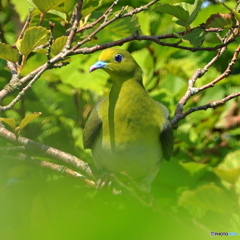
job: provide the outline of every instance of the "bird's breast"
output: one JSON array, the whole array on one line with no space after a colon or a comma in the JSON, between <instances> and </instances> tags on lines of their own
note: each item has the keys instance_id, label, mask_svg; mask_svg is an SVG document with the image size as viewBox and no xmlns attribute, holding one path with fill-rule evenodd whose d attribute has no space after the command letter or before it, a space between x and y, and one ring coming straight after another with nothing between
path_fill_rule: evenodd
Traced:
<instances>
[{"instance_id":1,"label":"bird's breast","mask_svg":"<svg viewBox=\"0 0 240 240\"><path fill-rule=\"evenodd\" d=\"M159 121L156 119L157 109L154 110L153 106L151 106L152 100L142 94L140 99L135 98L137 97L125 95L124 99L120 98L118 99L114 107L109 106L104 113L104 119L102 127L103 135L103 140L105 144L110 144L113 140L117 146L122 147L137 144L142 144L145 142L158 141L160 133ZM149 104L149 100L151 101ZM108 103L111 104L111 102Z\"/></svg>"},{"instance_id":2,"label":"bird's breast","mask_svg":"<svg viewBox=\"0 0 240 240\"><path fill-rule=\"evenodd\" d=\"M133 92L129 89L121 89L116 99L106 98L102 104L99 113L102 120L102 128L96 140L92 149L95 163L101 169L105 168L113 172L125 172L129 175L134 178L151 175L152 172L156 173L159 168L159 164L162 157L162 151L159 137L161 130L159 118L160 109L153 99L150 98L145 90L141 87L139 88L135 88Z\"/></svg>"}]
</instances>

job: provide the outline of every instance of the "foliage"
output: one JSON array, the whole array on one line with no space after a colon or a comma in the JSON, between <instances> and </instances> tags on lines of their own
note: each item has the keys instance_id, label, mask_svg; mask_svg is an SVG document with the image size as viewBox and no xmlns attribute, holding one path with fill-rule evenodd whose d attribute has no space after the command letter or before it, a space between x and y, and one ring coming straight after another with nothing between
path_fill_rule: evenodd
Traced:
<instances>
[{"instance_id":1,"label":"foliage","mask_svg":"<svg viewBox=\"0 0 240 240\"><path fill-rule=\"evenodd\" d=\"M109 239L116 235L125 239L173 239L206 239L211 231L222 232L240 232L240 191L239 138L240 134L239 101L239 49L239 5L232 1L225 1L225 4L196 1L161 1L140 9L150 1L109 1L43 0L21 1L11 0L11 6L4 0L1 4L0 30L1 34L0 53L0 77L1 121L16 134L41 143L42 153L36 146L29 150L24 139L18 144L0 131L1 160L0 175L1 190L0 195L0 234L7 239L56 239ZM130 51L143 70L144 85L154 99L166 105L172 114L174 126L179 125L175 132L175 153L170 162L164 162L158 176L153 185L151 207L144 205L149 201L124 189L122 195L113 195L109 189L96 190L86 186L85 178L77 174L80 170L68 160L69 156L56 159L57 151L50 155L51 148L59 149L87 162L92 166L91 153L83 149L82 138L82 130L94 104L109 91L112 82L103 71L96 71L90 75L88 69L96 61L101 49L118 45Z\"/></svg>"}]
</instances>

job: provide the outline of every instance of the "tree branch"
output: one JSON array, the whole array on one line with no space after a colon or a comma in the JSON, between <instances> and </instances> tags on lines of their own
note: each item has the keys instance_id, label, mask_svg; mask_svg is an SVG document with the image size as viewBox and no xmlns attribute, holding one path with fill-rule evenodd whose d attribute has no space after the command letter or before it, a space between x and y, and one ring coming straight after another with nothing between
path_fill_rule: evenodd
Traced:
<instances>
[{"instance_id":1,"label":"tree branch","mask_svg":"<svg viewBox=\"0 0 240 240\"><path fill-rule=\"evenodd\" d=\"M102 16L97 19L97 20L90 24L88 24L85 26L77 30L77 34L78 33L82 32L87 29L92 28L96 25L101 21L104 19L106 19L108 15L112 10L115 5L117 5L120 0L115 0L117 1L114 1L110 7L102 14Z\"/></svg>"},{"instance_id":2,"label":"tree branch","mask_svg":"<svg viewBox=\"0 0 240 240\"><path fill-rule=\"evenodd\" d=\"M33 10L31 9L29 9L29 13L26 21L25 22L25 23L21 31L21 33L20 33L16 42L22 38L24 34L25 31L29 25L30 21L31 21L32 13Z\"/></svg>"},{"instance_id":3,"label":"tree branch","mask_svg":"<svg viewBox=\"0 0 240 240\"><path fill-rule=\"evenodd\" d=\"M80 42L77 43L71 50L71 52L73 52L81 46L92 39L98 32L110 24L118 19L119 19L132 16L144 10L145 10L160 0L153 0L147 4L138 8L133 9L133 10L128 13L122 14L125 8L126 7L122 7L122 8L112 19L108 20L107 19L106 17L109 15L105 14L104 16L104 14L99 18L104 19L105 19L103 23L95 30L84 39ZM107 13L111 11L111 9L110 9L106 11L108 12ZM112 7L116 4L113 4L109 7L113 6ZM117 1L116 5L118 3ZM98 21L100 22L100 20Z\"/></svg>"},{"instance_id":4,"label":"tree branch","mask_svg":"<svg viewBox=\"0 0 240 240\"><path fill-rule=\"evenodd\" d=\"M218 82L225 78L231 74L231 70L232 68L235 64L239 55L240 51L240 44L235 51L232 58L230 64L229 62L228 66L224 72L218 77L209 83L199 88L198 87L198 92L202 91L210 87L212 87Z\"/></svg>"},{"instance_id":5,"label":"tree branch","mask_svg":"<svg viewBox=\"0 0 240 240\"><path fill-rule=\"evenodd\" d=\"M27 86L23 88L13 100L6 106L0 106L0 112L5 111L12 108L21 98L25 93L34 83L48 68L50 66L46 63L47 64L44 64L42 68L32 79L28 84ZM6 84L5 89L9 91L10 93L9 87L11 87L11 83L7 85ZM21 82L19 82L17 83L21 85Z\"/></svg>"},{"instance_id":6,"label":"tree branch","mask_svg":"<svg viewBox=\"0 0 240 240\"><path fill-rule=\"evenodd\" d=\"M65 48L68 49L71 47L71 44L75 35L77 32L78 26L80 21L82 17L81 12L83 4L83 0L78 0L78 2L75 9L74 13L73 13L74 15L73 19L74 19L72 26L72 27L68 36L67 42L66 43Z\"/></svg>"},{"instance_id":7,"label":"tree branch","mask_svg":"<svg viewBox=\"0 0 240 240\"><path fill-rule=\"evenodd\" d=\"M201 106L195 107L190 108L190 109L183 113L179 114L175 114L175 115L171 122L175 129L176 128L178 127L176 126L179 121L183 119L188 115L194 112L201 110L206 110L210 108L216 108L216 107L224 104L228 101L232 99L240 96L240 92L236 92L238 93L233 93L224 98L220 100L209 103Z\"/></svg>"},{"instance_id":8,"label":"tree branch","mask_svg":"<svg viewBox=\"0 0 240 240\"><path fill-rule=\"evenodd\" d=\"M24 146L26 150L30 152L30 153L39 154L42 156L46 156L53 159L63 162L63 163L71 165L82 172L87 176L91 178L91 179L95 179L87 163L80 159L70 154L66 153L54 148L34 141L26 138L20 137L17 140L14 134L3 127L0 126L0 137L1 137L14 144L19 144Z\"/></svg>"}]
</instances>

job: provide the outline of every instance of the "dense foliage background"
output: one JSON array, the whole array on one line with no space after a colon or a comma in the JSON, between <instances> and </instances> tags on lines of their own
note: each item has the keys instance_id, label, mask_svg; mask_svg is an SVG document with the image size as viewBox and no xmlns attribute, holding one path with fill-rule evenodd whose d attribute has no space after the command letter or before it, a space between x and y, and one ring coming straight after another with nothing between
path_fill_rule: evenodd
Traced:
<instances>
[{"instance_id":1,"label":"dense foliage background","mask_svg":"<svg viewBox=\"0 0 240 240\"><path fill-rule=\"evenodd\" d=\"M175 131L175 148L174 155L170 162L163 162L158 176L153 185L151 207L142 198L123 190L123 195L113 195L110 189L96 190L86 185L81 178L76 178L39 166L35 160L39 160L66 166L78 172L78 169L38 153L33 149L24 156L20 148L8 148L13 146L6 136L1 135L0 142L1 149L0 158L0 239L167 239L210 239L210 232L240 232L240 141L239 98L234 98L215 108L210 108L205 111L199 110L188 115L178 122L178 127ZM19 101L1 114L2 118L14 119L18 124L26 115L41 111L21 131L19 135L71 154L92 165L91 152L83 149L82 138L82 130L93 106L100 98L109 92L111 81L106 73L99 71L89 74L88 69L97 59L100 52L95 46L107 43L113 43L108 47L120 45L116 41L133 35L137 30L140 35L149 36L170 34L189 31L207 22L212 14L235 12L235 19L213 17L211 27L220 30L207 32L200 31L186 37L179 36L163 39L169 46L145 40L137 41L124 41L121 47L130 51L143 70L144 84L150 95L167 106L173 116L179 101L188 90L188 80L192 78L197 69L203 69L223 49L212 51L214 47L220 45L223 37L235 34L234 39L217 59L197 81L195 87L198 88L218 78L232 62L231 74L213 86L191 96L184 107L184 111L220 100L231 94L240 92L239 81L239 60L231 61L239 44L238 32L233 31L239 27L236 1L224 1L229 8L218 2L185 1L181 6L189 13L194 13L193 19L182 24L185 12L179 8L168 8L181 1L169 0L156 3L135 15L119 19L104 27L79 47L82 51L73 54L58 62L62 66L45 71L37 80L21 97ZM4 0L0 3L0 41L15 47L9 48L4 45L0 45L0 90L6 88L12 76L6 62L20 61L18 71L21 78L26 76L62 51L72 26L71 17L76 3L82 1L68 0L57 1L37 0L28 1ZM81 19L77 27L84 30L78 32L73 36L71 47L82 41L98 28L100 24L92 25L111 5L114 1L107 0L101 1L89 0L83 2ZM136 1L119 1L105 17L105 21L113 18L119 13L124 14L150 2L146 0ZM36 28L28 34L39 33L42 38L41 42L30 49L31 41L22 30L28 14L28 9L33 8L33 3L37 7L32 11L27 28L42 26L41 31L54 29L40 34ZM7 106L29 82L25 83L2 98L1 105ZM50 36L57 42L53 47L50 55L48 49ZM11 131L17 130L8 122L3 122L5 127ZM21 32L25 35L25 40L18 39ZM21 57L16 49L26 53ZM32 159L28 157L34 155L37 159ZM49 27L49 20L54 24ZM187 48L178 48L179 45Z\"/></svg>"}]
</instances>

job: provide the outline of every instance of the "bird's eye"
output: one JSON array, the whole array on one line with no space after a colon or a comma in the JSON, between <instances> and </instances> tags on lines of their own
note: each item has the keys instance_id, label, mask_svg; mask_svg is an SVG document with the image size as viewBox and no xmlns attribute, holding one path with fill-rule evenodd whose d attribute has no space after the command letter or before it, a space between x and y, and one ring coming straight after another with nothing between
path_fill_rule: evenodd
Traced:
<instances>
[{"instance_id":1,"label":"bird's eye","mask_svg":"<svg viewBox=\"0 0 240 240\"><path fill-rule=\"evenodd\" d=\"M121 54L117 54L116 56L115 54L115 61L120 62L122 61L123 57Z\"/></svg>"}]
</instances>

